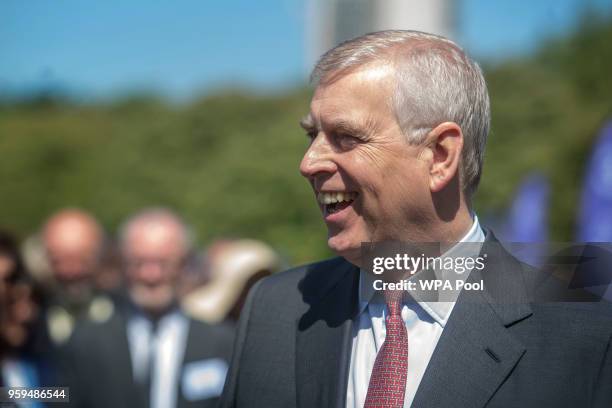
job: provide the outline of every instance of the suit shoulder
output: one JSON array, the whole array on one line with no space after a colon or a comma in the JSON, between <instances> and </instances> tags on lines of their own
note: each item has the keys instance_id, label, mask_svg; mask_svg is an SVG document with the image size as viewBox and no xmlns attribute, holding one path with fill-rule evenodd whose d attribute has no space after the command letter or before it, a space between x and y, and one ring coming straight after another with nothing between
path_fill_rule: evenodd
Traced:
<instances>
[{"instance_id":1,"label":"suit shoulder","mask_svg":"<svg viewBox=\"0 0 612 408\"><path fill-rule=\"evenodd\" d=\"M609 303L602 300L602 295L588 289L588 287L582 287L573 284L575 277L569 276L556 276L554 271L549 271L526 264L517 260L522 274L523 281L529 294L534 302L567 302L579 304L587 302L590 306L583 305L580 309L584 308L598 310L605 313L608 310L612 310Z\"/></svg>"},{"instance_id":2,"label":"suit shoulder","mask_svg":"<svg viewBox=\"0 0 612 408\"><path fill-rule=\"evenodd\" d=\"M302 310L304 305L308 300L318 296L327 287L333 284L349 269L355 267L342 258L338 257L297 267L268 277L260 281L253 287L249 296L253 309L264 315L278 309L278 305L283 305L283 309L288 313Z\"/></svg>"},{"instance_id":3,"label":"suit shoulder","mask_svg":"<svg viewBox=\"0 0 612 408\"><path fill-rule=\"evenodd\" d=\"M315 281L320 280L325 280L331 270L332 271L347 264L347 261L339 257L332 258L317 262L298 266L271 276L264 278L259 285L259 293L275 292L282 290L297 292L299 284L307 277L311 280Z\"/></svg>"},{"instance_id":4,"label":"suit shoulder","mask_svg":"<svg viewBox=\"0 0 612 408\"><path fill-rule=\"evenodd\" d=\"M551 274L527 264L520 262L524 280L529 287L531 298L531 306L536 314L543 314L549 322L558 327L564 327L579 336L589 335L594 338L602 336L607 339L612 336L612 305L597 295L583 288L571 289L569 283L559 279Z\"/></svg>"}]
</instances>

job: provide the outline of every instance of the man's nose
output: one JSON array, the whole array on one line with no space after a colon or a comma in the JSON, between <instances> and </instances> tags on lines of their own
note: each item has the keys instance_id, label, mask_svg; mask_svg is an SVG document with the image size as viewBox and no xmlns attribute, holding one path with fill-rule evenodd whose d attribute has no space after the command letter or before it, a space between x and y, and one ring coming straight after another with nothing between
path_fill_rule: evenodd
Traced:
<instances>
[{"instance_id":1,"label":"man's nose","mask_svg":"<svg viewBox=\"0 0 612 408\"><path fill-rule=\"evenodd\" d=\"M138 273L138 277L140 281L144 283L151 284L155 283L160 280L161 280L164 273L162 265L153 263L148 263L150 264L145 264L140 266Z\"/></svg>"},{"instance_id":2,"label":"man's nose","mask_svg":"<svg viewBox=\"0 0 612 408\"><path fill-rule=\"evenodd\" d=\"M337 166L334 160L334 150L325 134L319 133L313 140L302 160L300 166L300 171L303 176L310 179L319 173L333 173L337 171Z\"/></svg>"}]
</instances>

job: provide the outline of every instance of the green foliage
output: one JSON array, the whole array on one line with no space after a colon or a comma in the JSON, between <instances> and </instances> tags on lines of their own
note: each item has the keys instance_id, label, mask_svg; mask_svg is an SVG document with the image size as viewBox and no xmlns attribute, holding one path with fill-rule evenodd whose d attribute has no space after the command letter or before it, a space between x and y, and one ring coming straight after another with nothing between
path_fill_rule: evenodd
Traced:
<instances>
[{"instance_id":1,"label":"green foliage","mask_svg":"<svg viewBox=\"0 0 612 408\"><path fill-rule=\"evenodd\" d=\"M552 184L552 193L550 219L551 237L556 240L570 240L574 238L575 221L584 171L595 137L605 121L612 119L612 77L609 73L612 65L612 23L587 16L574 34L567 38L550 41L534 56L516 61L511 61L485 70L491 96L492 112L492 127L488 143L483 180L476 198L476 209L483 213L499 213L506 208L519 182L530 172L539 171L547 175Z\"/></svg>"},{"instance_id":2,"label":"green foliage","mask_svg":"<svg viewBox=\"0 0 612 408\"><path fill-rule=\"evenodd\" d=\"M285 254L293 264L311 261L330 255L326 247L326 233L309 186L299 174L298 166L306 146L306 139L297 123L307 111L310 90L300 90L281 96L256 96L232 92L209 96L186 105L170 105L154 97L140 96L108 104L84 105L46 99L27 103L0 105L0 194L3 210L0 214L0 225L24 235L34 232L52 211L65 206L79 206L94 212L111 232L124 217L145 206L162 205L174 208L193 224L203 244L219 236L245 236L264 240ZM492 99L493 121L486 158L484 175L476 201L476 210L483 214L498 214L506 208L518 183L532 170L542 170L553 181L553 204L551 218L554 239L571 239L583 168L596 132L612 111L610 95L612 84L609 67L612 63L612 25L608 22L589 22L571 37L551 42L536 55L485 69Z\"/></svg>"},{"instance_id":3,"label":"green foliage","mask_svg":"<svg viewBox=\"0 0 612 408\"><path fill-rule=\"evenodd\" d=\"M17 107L8 107L0 111L0 155L4 158L0 163L0 194L3 198L3 210L0 214L0 225L25 234L36 230L50 212L65 206L79 206L94 212L111 231L129 214L145 206L162 205L176 209L194 226L202 243L220 236L254 237L270 243L295 262L307 262L328 255L323 225L308 184L299 174L298 165L308 141L297 123L307 110L309 95L307 91L298 91L286 96L265 98L236 94L226 94L211 96L182 107L169 106L150 98L133 98L108 105L82 106L57 103L30 103Z\"/></svg>"}]
</instances>

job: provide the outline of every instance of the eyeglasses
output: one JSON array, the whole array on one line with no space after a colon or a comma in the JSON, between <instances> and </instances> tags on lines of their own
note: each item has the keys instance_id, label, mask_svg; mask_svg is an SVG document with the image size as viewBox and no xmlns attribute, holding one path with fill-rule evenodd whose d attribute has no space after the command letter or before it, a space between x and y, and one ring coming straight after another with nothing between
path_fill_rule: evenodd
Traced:
<instances>
[{"instance_id":1,"label":"eyeglasses","mask_svg":"<svg viewBox=\"0 0 612 408\"><path fill-rule=\"evenodd\" d=\"M132 258L126 260L126 265L128 269L137 270L149 266L156 266L165 271L177 269L183 266L184 262L184 258L176 259L148 258Z\"/></svg>"}]
</instances>

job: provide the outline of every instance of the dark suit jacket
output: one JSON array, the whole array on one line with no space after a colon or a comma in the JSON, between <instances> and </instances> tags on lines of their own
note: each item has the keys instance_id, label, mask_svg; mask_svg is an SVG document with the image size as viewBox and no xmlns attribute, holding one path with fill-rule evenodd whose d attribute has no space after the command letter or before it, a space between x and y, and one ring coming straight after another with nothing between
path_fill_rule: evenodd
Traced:
<instances>
[{"instance_id":1,"label":"dark suit jacket","mask_svg":"<svg viewBox=\"0 0 612 408\"><path fill-rule=\"evenodd\" d=\"M415 396L412 407L459 407L466 408L497 407L612 407L612 356L610 348L612 321L609 303L545 302L545 298L551 301L565 285L522 264L499 246L492 233L488 233L483 252L492 246L484 270L472 270L468 281L484 281L485 291L462 291L438 343ZM297 268L263 280L251 292L240 321L232 362L222 398L221 407L296 407L305 408L344 407L352 341L352 320L357 311L359 270L340 258Z\"/></svg>"},{"instance_id":2,"label":"dark suit jacket","mask_svg":"<svg viewBox=\"0 0 612 408\"><path fill-rule=\"evenodd\" d=\"M139 388L134 382L127 333L126 313L116 312L109 320L103 323L86 322L76 329L70 342L61 353L64 371L64 383L70 387L70 406L81 408L146 408L145 390ZM178 375L177 408L200 407L204 408L217 406L219 397L196 400L190 400L186 398L182 380L185 373L185 367L191 363L206 363L220 358L229 364L234 332L229 326L213 326L190 319L185 352L182 365Z\"/></svg>"}]
</instances>

